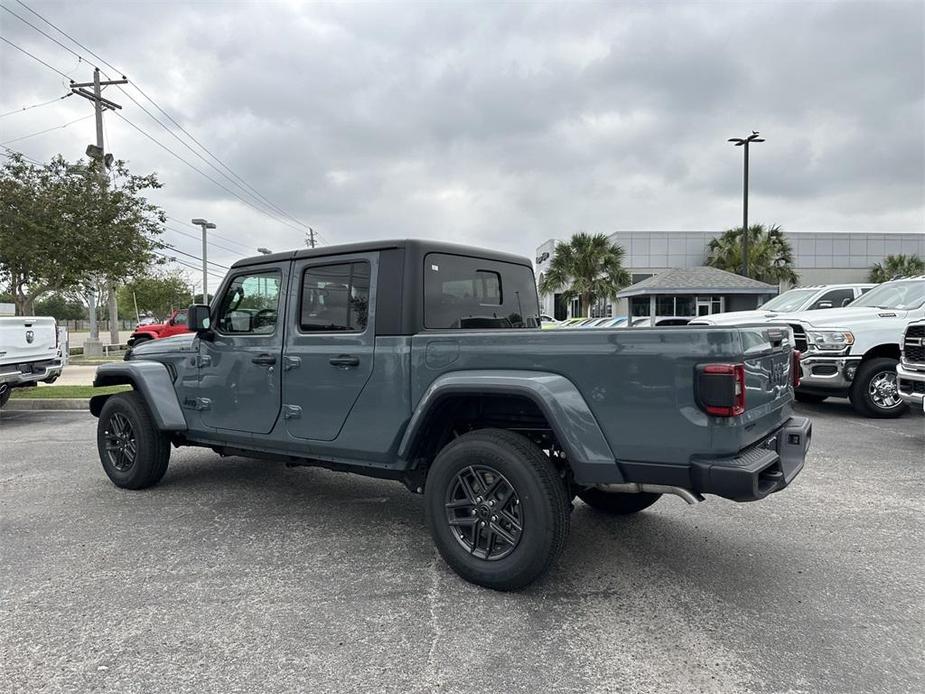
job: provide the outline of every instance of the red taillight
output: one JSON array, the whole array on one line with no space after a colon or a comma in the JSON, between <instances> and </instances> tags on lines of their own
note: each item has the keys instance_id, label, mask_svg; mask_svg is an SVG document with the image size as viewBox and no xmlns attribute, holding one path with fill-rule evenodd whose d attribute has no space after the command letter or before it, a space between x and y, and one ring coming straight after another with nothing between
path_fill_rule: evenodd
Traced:
<instances>
[{"instance_id":1,"label":"red taillight","mask_svg":"<svg viewBox=\"0 0 925 694\"><path fill-rule=\"evenodd\" d=\"M701 405L707 413L716 416L729 417L741 415L746 410L745 364L708 364L700 366L698 370L697 394Z\"/></svg>"},{"instance_id":2,"label":"red taillight","mask_svg":"<svg viewBox=\"0 0 925 694\"><path fill-rule=\"evenodd\" d=\"M794 388L798 387L800 385L801 373L801 365L800 367L801 353L799 350L793 350L792 355L792 384Z\"/></svg>"}]
</instances>

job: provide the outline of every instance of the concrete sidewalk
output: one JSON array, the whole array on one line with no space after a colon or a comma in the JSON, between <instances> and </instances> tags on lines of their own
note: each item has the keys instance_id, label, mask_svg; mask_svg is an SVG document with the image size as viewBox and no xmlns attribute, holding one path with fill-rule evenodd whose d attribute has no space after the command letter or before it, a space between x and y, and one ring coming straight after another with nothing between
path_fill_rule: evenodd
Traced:
<instances>
[{"instance_id":1,"label":"concrete sidewalk","mask_svg":"<svg viewBox=\"0 0 925 694\"><path fill-rule=\"evenodd\" d=\"M39 383L39 387L69 386L92 385L96 373L97 365L69 365L64 368L60 377L56 380L54 384Z\"/></svg>"}]
</instances>

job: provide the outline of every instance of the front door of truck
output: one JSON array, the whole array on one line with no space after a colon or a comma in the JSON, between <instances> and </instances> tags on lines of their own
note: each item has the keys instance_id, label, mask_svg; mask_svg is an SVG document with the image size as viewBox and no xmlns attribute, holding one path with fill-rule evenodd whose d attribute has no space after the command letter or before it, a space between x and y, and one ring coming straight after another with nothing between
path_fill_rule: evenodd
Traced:
<instances>
[{"instance_id":1,"label":"front door of truck","mask_svg":"<svg viewBox=\"0 0 925 694\"><path fill-rule=\"evenodd\" d=\"M373 369L375 334L375 290L377 278L377 253L357 254L348 256L300 259L293 264L286 341L283 354L283 414L288 432L295 437L325 441L336 439L353 406L369 379Z\"/></svg>"},{"instance_id":2,"label":"front door of truck","mask_svg":"<svg viewBox=\"0 0 925 694\"><path fill-rule=\"evenodd\" d=\"M271 431L279 414L281 402L281 357L284 334L283 315L285 290L288 278L288 262L251 268L242 268L229 277L212 314L212 340L200 339L198 408L202 411L202 421L205 427L247 433L266 434Z\"/></svg>"}]
</instances>

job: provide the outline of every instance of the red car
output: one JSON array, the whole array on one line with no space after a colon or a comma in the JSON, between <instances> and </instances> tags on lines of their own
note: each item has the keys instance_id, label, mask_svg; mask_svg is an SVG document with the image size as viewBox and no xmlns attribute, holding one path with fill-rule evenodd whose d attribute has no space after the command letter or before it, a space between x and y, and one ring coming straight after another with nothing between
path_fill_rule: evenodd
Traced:
<instances>
[{"instance_id":1,"label":"red car","mask_svg":"<svg viewBox=\"0 0 925 694\"><path fill-rule=\"evenodd\" d=\"M167 337L178 334L191 332L187 325L187 309L175 310L165 322L142 325L138 325L128 340L127 343L130 348L147 341Z\"/></svg>"}]
</instances>

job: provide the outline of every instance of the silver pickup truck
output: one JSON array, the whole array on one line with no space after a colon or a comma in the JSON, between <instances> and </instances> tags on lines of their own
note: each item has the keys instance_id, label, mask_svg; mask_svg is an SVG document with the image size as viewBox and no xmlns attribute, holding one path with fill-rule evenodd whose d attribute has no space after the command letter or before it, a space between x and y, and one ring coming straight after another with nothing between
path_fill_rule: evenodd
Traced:
<instances>
[{"instance_id":1,"label":"silver pickup truck","mask_svg":"<svg viewBox=\"0 0 925 694\"><path fill-rule=\"evenodd\" d=\"M574 497L607 514L639 513L668 493L694 504L708 493L736 501L756 501L785 488L802 469L811 434L810 421L790 413L798 369L789 328L768 325L688 328L541 330L532 264L527 258L475 248L420 241L382 241L264 255L235 262L210 305L189 308L190 334L151 341L133 348L124 362L100 366L94 385L130 384L134 391L91 398L91 412L99 417L98 446L103 469L116 486L134 489L152 486L166 473L171 446L200 446L227 455L314 466L401 481L413 492L422 493L432 538L445 560L465 579L497 589L515 589L530 583L548 569L564 546Z\"/></svg>"}]
</instances>

